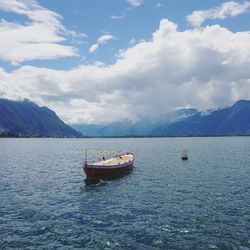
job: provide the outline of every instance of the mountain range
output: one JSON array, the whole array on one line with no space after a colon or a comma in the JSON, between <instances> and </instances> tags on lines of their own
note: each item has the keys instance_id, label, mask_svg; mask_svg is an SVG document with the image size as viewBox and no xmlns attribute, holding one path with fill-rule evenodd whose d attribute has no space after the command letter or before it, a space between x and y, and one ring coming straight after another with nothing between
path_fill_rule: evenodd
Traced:
<instances>
[{"instance_id":1,"label":"mountain range","mask_svg":"<svg viewBox=\"0 0 250 250\"><path fill-rule=\"evenodd\" d=\"M153 131L152 131L154 135L175 136L205 136L244 135L250 135L250 101L240 100L230 107L214 111L207 114L205 113L199 112L181 121L173 123L168 126L157 128Z\"/></svg>"},{"instance_id":2,"label":"mountain range","mask_svg":"<svg viewBox=\"0 0 250 250\"><path fill-rule=\"evenodd\" d=\"M193 108L189 109L180 109L160 116L142 117L136 121L124 120L107 124L74 124L70 126L66 124L58 117L54 111L46 107L41 107L29 100L19 101L0 99L0 136L27 136L50 137L82 137L82 133L85 136L107 137L134 136L221 136L244 135L250 135L250 100L240 100L231 106L215 110L211 110L204 112L199 111Z\"/></svg>"},{"instance_id":3,"label":"mountain range","mask_svg":"<svg viewBox=\"0 0 250 250\"><path fill-rule=\"evenodd\" d=\"M240 100L232 106L215 110L211 110L204 112L199 111L195 109L182 109L163 115L156 117L144 117L134 122L125 120L105 125L89 124L75 124L71 126L87 136L220 136L243 135L250 135L250 100Z\"/></svg>"},{"instance_id":4,"label":"mountain range","mask_svg":"<svg viewBox=\"0 0 250 250\"><path fill-rule=\"evenodd\" d=\"M64 123L56 114L55 112L46 107L41 107L34 103L28 100L20 101L15 101L3 99L0 99L0 136L30 136L53 137L80 137L83 135L81 133L76 131L72 128Z\"/></svg>"},{"instance_id":5,"label":"mountain range","mask_svg":"<svg viewBox=\"0 0 250 250\"><path fill-rule=\"evenodd\" d=\"M197 113L198 111L195 109L181 109L164 115L158 116L152 116L142 117L136 121L123 120L121 121L115 122L108 124L72 124L71 126L75 129L82 132L86 136L130 136L151 136L154 130L159 127L164 127L176 122L180 121L184 119Z\"/></svg>"}]
</instances>

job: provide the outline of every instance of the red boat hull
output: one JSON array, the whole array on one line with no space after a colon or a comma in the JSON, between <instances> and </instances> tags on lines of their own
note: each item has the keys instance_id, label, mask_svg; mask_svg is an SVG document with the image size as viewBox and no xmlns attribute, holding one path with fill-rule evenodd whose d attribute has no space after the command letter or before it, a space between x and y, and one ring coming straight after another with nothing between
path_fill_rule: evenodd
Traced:
<instances>
[{"instance_id":1,"label":"red boat hull","mask_svg":"<svg viewBox=\"0 0 250 250\"><path fill-rule=\"evenodd\" d=\"M135 160L135 156L131 153L124 153L126 154L121 154L109 159L105 160L105 158L104 157L103 161L91 162L86 162L84 166L84 171L86 175L86 180L88 181L104 179L108 179L115 178L124 174L128 173L132 168Z\"/></svg>"},{"instance_id":2,"label":"red boat hull","mask_svg":"<svg viewBox=\"0 0 250 250\"><path fill-rule=\"evenodd\" d=\"M100 179L111 178L119 175L124 174L130 171L133 167L133 162L131 162L131 163L124 166L110 168L106 168L90 167L86 166L84 167L84 171L88 180L96 179Z\"/></svg>"}]
</instances>

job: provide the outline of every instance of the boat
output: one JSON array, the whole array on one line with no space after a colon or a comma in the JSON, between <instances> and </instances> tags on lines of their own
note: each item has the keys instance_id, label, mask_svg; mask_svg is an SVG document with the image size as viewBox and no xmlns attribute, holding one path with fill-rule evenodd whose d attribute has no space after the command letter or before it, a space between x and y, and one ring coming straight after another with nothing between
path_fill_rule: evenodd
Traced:
<instances>
[{"instance_id":1,"label":"boat","mask_svg":"<svg viewBox=\"0 0 250 250\"><path fill-rule=\"evenodd\" d=\"M106 159L106 157L102 155L102 159L97 161L88 162L87 159L87 154L85 151L85 159L84 168L83 168L86 175L86 181L93 181L103 179L103 180L107 179L114 178L117 176L119 176L129 172L132 168L134 164L135 160L135 158L134 154L130 152L122 153Z\"/></svg>"}]
</instances>

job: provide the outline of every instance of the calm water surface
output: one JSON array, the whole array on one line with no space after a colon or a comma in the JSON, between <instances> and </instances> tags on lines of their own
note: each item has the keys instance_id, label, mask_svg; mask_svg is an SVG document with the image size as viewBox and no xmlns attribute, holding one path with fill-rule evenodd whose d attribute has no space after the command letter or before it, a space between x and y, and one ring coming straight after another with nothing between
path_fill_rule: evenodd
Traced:
<instances>
[{"instance_id":1,"label":"calm water surface","mask_svg":"<svg viewBox=\"0 0 250 250\"><path fill-rule=\"evenodd\" d=\"M250 137L226 137L224 138L151 138L129 139L0 139L0 249L6 249L109 249L238 249L245 250L250 249ZM84 175L81 166L85 146L100 151L109 148L120 150L131 150L137 157L134 170L124 178L101 182L95 186L85 186ZM181 149L189 149L189 161L181 161Z\"/></svg>"}]
</instances>

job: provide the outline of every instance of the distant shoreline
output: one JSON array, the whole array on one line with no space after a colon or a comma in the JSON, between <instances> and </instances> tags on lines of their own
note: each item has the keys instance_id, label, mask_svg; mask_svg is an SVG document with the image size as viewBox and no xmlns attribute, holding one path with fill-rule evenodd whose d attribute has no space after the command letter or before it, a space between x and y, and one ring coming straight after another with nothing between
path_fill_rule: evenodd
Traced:
<instances>
[{"instance_id":1,"label":"distant shoreline","mask_svg":"<svg viewBox=\"0 0 250 250\"><path fill-rule=\"evenodd\" d=\"M192 138L211 137L246 137L250 136L250 135L244 135L238 134L240 135L188 135L170 136L149 136L151 135L143 136L84 136L80 137L54 136L38 136L20 135L10 135L6 136L0 135L0 138L27 138L48 139L48 138L61 139L85 139L100 138L98 139L105 138L118 138L116 139L123 138Z\"/></svg>"}]
</instances>

